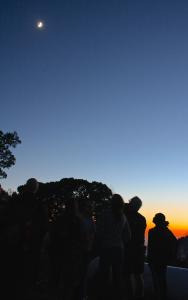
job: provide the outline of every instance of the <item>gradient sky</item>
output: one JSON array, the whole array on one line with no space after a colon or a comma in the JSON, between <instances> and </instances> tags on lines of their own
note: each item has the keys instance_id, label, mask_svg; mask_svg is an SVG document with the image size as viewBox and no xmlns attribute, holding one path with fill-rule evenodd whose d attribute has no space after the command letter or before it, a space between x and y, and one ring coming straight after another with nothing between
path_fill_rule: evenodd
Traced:
<instances>
[{"instance_id":1,"label":"gradient sky","mask_svg":"<svg viewBox=\"0 0 188 300\"><path fill-rule=\"evenodd\" d=\"M188 0L97 0L93 1L83 0L8 1L3 0L0 9L0 94L1 110L0 127L4 132L16 130L23 143L13 151L17 159L16 166L9 169L7 178L0 183L6 189L10 188L14 190L30 177L35 177L42 182L59 180L65 177L83 178L92 181L96 180L105 183L115 192L123 195L125 201L138 194L143 201L142 213L146 216L149 227L154 213L164 212L173 229L181 235L188 233L188 50ZM37 30L35 26L37 20L45 21L45 30Z\"/></svg>"}]
</instances>

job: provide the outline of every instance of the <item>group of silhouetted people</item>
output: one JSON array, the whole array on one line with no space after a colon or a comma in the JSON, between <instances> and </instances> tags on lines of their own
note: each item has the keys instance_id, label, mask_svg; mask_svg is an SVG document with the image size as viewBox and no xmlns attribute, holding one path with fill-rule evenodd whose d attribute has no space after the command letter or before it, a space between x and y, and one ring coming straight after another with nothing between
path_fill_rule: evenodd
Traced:
<instances>
[{"instance_id":1,"label":"group of silhouetted people","mask_svg":"<svg viewBox=\"0 0 188 300\"><path fill-rule=\"evenodd\" d=\"M114 194L109 201L110 205L95 219L93 212L93 202L85 197L73 198L68 199L64 210L53 223L49 223L49 215L47 207L37 197L39 184L35 178L30 178L19 193L9 198L0 186L0 270L2 281L2 293L4 293L4 299L17 298L21 300L31 299L32 292L38 287L43 278L46 283L45 290L47 299L51 299L74 300L81 300L93 297L89 292L90 281L96 279L97 299L130 299L139 300L144 299L144 264L147 258L151 271L154 289L154 295L157 300L167 300L167 284L166 279L167 265L173 263L176 256L177 240L168 227L168 223L163 213L157 213L153 219L155 227L149 230L147 252L145 242L146 218L139 213L143 201L138 197L133 197L128 203L124 203L123 198L118 194ZM88 274L90 262L99 256L97 279L90 278Z\"/></svg>"}]
</instances>

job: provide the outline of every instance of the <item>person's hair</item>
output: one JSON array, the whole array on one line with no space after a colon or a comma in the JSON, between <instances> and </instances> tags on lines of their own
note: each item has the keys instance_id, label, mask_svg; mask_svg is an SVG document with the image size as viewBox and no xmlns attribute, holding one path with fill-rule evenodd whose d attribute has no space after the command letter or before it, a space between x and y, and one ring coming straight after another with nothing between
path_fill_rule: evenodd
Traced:
<instances>
[{"instance_id":1,"label":"person's hair","mask_svg":"<svg viewBox=\"0 0 188 300\"><path fill-rule=\"evenodd\" d=\"M136 196L132 198L131 198L129 202L129 206L130 206L132 210L137 211L141 208L142 204L142 202L140 198Z\"/></svg>"},{"instance_id":2,"label":"person's hair","mask_svg":"<svg viewBox=\"0 0 188 300\"><path fill-rule=\"evenodd\" d=\"M26 185L26 189L31 192L36 192L38 190L39 186L39 185L38 181L34 178L31 178L27 180Z\"/></svg>"},{"instance_id":3,"label":"person's hair","mask_svg":"<svg viewBox=\"0 0 188 300\"><path fill-rule=\"evenodd\" d=\"M116 219L120 219L121 218L124 206L124 201L122 197L118 194L114 194L112 197L111 202L112 211Z\"/></svg>"},{"instance_id":4,"label":"person's hair","mask_svg":"<svg viewBox=\"0 0 188 300\"><path fill-rule=\"evenodd\" d=\"M164 226L168 226L169 224L168 220L167 222L166 219L166 218L164 214L162 213L159 213L155 214L155 215L153 219L153 222L155 225L162 226L160 225Z\"/></svg>"}]
</instances>

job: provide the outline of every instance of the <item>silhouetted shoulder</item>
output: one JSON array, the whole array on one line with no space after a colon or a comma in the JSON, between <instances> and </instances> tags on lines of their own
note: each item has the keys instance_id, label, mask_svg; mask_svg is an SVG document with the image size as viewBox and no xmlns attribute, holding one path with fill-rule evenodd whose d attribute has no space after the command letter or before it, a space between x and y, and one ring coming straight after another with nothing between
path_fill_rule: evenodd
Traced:
<instances>
[{"instance_id":1,"label":"silhouetted shoulder","mask_svg":"<svg viewBox=\"0 0 188 300\"><path fill-rule=\"evenodd\" d=\"M148 235L148 259L149 263L152 262L156 262L154 263L166 265L172 262L173 262L176 257L177 244L177 240L176 238L170 229L165 226L157 226L149 230Z\"/></svg>"},{"instance_id":2,"label":"silhouetted shoulder","mask_svg":"<svg viewBox=\"0 0 188 300\"><path fill-rule=\"evenodd\" d=\"M131 231L134 232L138 230L139 232L141 231L145 231L146 225L146 221L145 217L138 212L130 211L126 211L125 214L127 218L131 228Z\"/></svg>"},{"instance_id":3,"label":"silhouetted shoulder","mask_svg":"<svg viewBox=\"0 0 188 300\"><path fill-rule=\"evenodd\" d=\"M142 225L146 227L146 219L142 214L138 213L137 212L137 217L139 220L141 224L142 222Z\"/></svg>"},{"instance_id":4,"label":"silhouetted shoulder","mask_svg":"<svg viewBox=\"0 0 188 300\"><path fill-rule=\"evenodd\" d=\"M154 228L149 229L148 234L148 238L153 236L154 234L155 236L156 228L157 227L152 227Z\"/></svg>"}]
</instances>

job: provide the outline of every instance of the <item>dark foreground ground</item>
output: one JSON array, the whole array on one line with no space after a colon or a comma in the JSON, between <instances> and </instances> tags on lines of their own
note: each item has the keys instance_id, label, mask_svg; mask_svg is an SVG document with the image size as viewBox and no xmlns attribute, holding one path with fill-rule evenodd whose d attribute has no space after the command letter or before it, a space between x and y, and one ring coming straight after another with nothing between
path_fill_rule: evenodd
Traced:
<instances>
[{"instance_id":1,"label":"dark foreground ground","mask_svg":"<svg viewBox=\"0 0 188 300\"><path fill-rule=\"evenodd\" d=\"M168 300L188 300L188 269L179 268L173 267L168 267L167 279L168 283L168 292L169 296ZM37 289L30 294L29 300L63 300L61 296L56 294L57 293L53 291L50 296L50 294L46 287L45 281L44 283L40 285ZM88 296L89 296L88 300L98 300L98 295L97 284L97 277L95 276L97 268L98 263L97 258L91 265L89 270L88 277L90 282L89 287ZM145 264L144 280L145 284L145 300L153 300L154 296L152 290L152 281L150 272L149 268L147 264ZM110 296L112 295L109 286L109 295L108 300L114 300L114 297ZM125 300L127 299L125 292Z\"/></svg>"},{"instance_id":2,"label":"dark foreground ground","mask_svg":"<svg viewBox=\"0 0 188 300\"><path fill-rule=\"evenodd\" d=\"M38 288L38 290L32 291L27 300L63 300L63 299L59 293L59 295L55 292L51 293L51 294L45 290L47 289ZM97 300L100 298L100 299L101 300L101 298L102 297L98 297L99 290L98 292L95 288L91 289L90 289L87 300ZM152 292L152 290L147 290L145 294L144 300L154 300ZM108 294L105 298L109 300L118 300L117 297L112 296L110 289L110 286L109 289ZM128 299L125 293L124 299L123 297L124 300L128 300ZM180 298L179 300L181 300Z\"/></svg>"}]
</instances>

